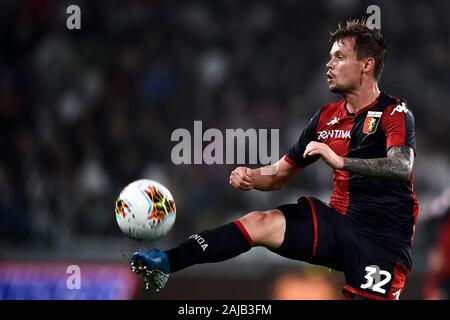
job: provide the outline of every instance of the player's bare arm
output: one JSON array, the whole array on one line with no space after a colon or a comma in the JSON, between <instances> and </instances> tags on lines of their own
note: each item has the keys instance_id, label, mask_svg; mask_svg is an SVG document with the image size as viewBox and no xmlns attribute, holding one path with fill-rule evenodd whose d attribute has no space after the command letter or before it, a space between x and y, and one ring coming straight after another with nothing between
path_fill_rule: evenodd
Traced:
<instances>
[{"instance_id":1,"label":"player's bare arm","mask_svg":"<svg viewBox=\"0 0 450 320\"><path fill-rule=\"evenodd\" d=\"M343 170L367 176L390 180L396 180L407 181L409 178L412 171L414 158L413 150L409 147L403 146L394 146L389 149L386 158L365 159L347 158L339 156L326 144L317 142L310 142L306 148L304 153L304 157L309 156L320 156L328 165L337 170Z\"/></svg>"},{"instance_id":2,"label":"player's bare arm","mask_svg":"<svg viewBox=\"0 0 450 320\"><path fill-rule=\"evenodd\" d=\"M363 175L390 180L394 180L407 181L411 174L413 166L414 158L413 150L409 147L405 146L393 146L388 151L387 158L369 159L364 159L344 158L344 166L343 170Z\"/></svg>"},{"instance_id":3,"label":"player's bare arm","mask_svg":"<svg viewBox=\"0 0 450 320\"><path fill-rule=\"evenodd\" d=\"M262 191L271 191L280 189L296 174L301 171L301 167L295 167L283 159L280 159L277 163L256 169L252 169L245 167L238 167L231 173L229 182L235 189L247 191L252 189L256 189Z\"/></svg>"}]
</instances>

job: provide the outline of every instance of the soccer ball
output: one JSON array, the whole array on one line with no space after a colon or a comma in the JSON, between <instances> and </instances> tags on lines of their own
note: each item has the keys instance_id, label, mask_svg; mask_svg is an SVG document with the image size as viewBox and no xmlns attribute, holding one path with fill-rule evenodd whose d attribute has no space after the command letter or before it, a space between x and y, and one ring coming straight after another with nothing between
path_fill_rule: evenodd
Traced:
<instances>
[{"instance_id":1,"label":"soccer ball","mask_svg":"<svg viewBox=\"0 0 450 320\"><path fill-rule=\"evenodd\" d=\"M121 192L115 204L116 220L122 232L133 239L140 241L155 241L161 238L170 231L175 221L176 215L176 211L175 202L169 190L161 184L155 181L147 179L141 179L128 184Z\"/></svg>"}]
</instances>

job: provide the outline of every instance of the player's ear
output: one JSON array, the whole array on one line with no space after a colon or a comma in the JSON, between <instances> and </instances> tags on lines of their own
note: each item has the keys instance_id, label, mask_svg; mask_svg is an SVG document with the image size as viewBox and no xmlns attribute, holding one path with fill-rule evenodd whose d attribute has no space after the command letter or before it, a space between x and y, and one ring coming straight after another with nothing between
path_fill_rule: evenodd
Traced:
<instances>
[{"instance_id":1,"label":"player's ear","mask_svg":"<svg viewBox=\"0 0 450 320\"><path fill-rule=\"evenodd\" d=\"M363 59L363 70L361 70L365 73L368 73L372 71L374 71L375 65L375 59L372 57L367 58Z\"/></svg>"}]
</instances>

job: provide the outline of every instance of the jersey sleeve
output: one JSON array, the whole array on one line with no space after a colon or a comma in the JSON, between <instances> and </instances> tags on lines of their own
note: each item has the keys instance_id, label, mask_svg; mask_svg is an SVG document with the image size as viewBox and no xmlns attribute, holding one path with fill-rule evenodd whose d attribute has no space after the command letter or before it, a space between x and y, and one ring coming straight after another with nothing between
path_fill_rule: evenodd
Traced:
<instances>
[{"instance_id":1,"label":"jersey sleeve","mask_svg":"<svg viewBox=\"0 0 450 320\"><path fill-rule=\"evenodd\" d=\"M317 127L320 111L318 111L310 120L307 126L303 131L297 142L290 148L284 158L288 162L293 165L299 167L304 167L312 163L318 159L318 157L310 157L304 158L303 155L307 145L312 141L317 141Z\"/></svg>"},{"instance_id":2,"label":"jersey sleeve","mask_svg":"<svg viewBox=\"0 0 450 320\"><path fill-rule=\"evenodd\" d=\"M416 143L414 123L414 116L407 108L406 104L403 102L400 104L391 106L387 108L383 113L381 121L382 129L386 137L386 147L388 151L393 146L406 146L410 147L415 151L416 147Z\"/></svg>"}]
</instances>

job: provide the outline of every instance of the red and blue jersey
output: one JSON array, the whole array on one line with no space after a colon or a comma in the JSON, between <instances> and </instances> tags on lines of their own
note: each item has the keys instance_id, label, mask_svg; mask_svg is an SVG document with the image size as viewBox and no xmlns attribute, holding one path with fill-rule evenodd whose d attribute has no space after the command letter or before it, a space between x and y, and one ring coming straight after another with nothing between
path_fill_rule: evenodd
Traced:
<instances>
[{"instance_id":1,"label":"red and blue jersey","mask_svg":"<svg viewBox=\"0 0 450 320\"><path fill-rule=\"evenodd\" d=\"M381 158L387 157L387 151L394 146L409 146L415 151L416 146L414 124L414 117L407 107L405 102L382 92L375 101L356 113L350 113L346 107L346 100L328 104L314 115L296 143L292 146L286 155L285 160L294 165L304 167L319 159L315 157L303 157L304 151L309 142L314 141L325 143L339 156L364 159ZM402 244L410 246L413 236L418 214L419 203L413 190L413 175L406 181L385 180L366 176L342 170L334 170L333 178L334 186L329 205L348 217L356 226L360 233L365 235L376 241L385 244Z\"/></svg>"}]
</instances>

